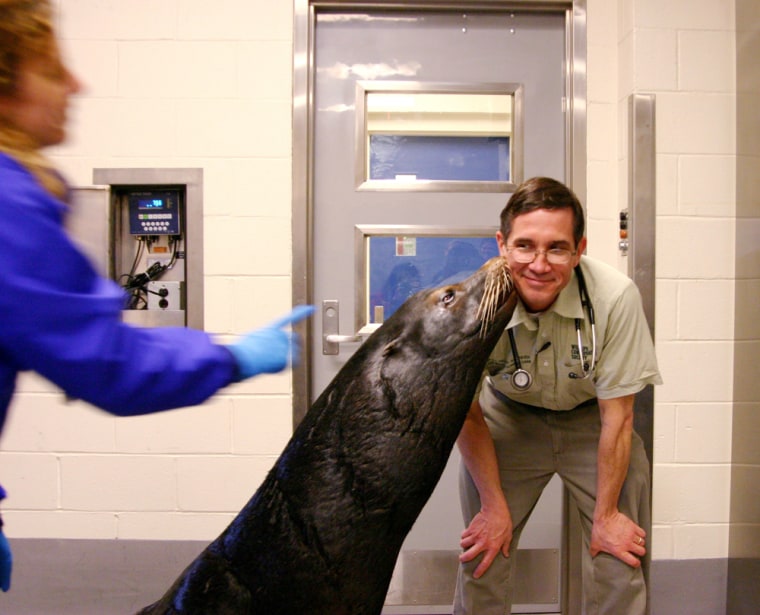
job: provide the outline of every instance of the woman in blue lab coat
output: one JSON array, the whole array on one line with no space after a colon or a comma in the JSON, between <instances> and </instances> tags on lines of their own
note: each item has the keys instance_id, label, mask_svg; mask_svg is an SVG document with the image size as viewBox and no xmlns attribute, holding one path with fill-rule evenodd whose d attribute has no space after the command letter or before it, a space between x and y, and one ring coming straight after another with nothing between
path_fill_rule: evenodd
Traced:
<instances>
[{"instance_id":1,"label":"woman in blue lab coat","mask_svg":"<svg viewBox=\"0 0 760 615\"><path fill-rule=\"evenodd\" d=\"M311 313L311 307L302 306L276 323L248 334L227 347L216 343L205 332L182 328L135 328L120 322L125 292L115 283L100 276L63 230L63 222L68 210L66 183L40 151L64 141L68 99L80 89L80 84L62 62L52 23L53 18L49 0L0 0L0 225L0 431L5 420L19 371L33 370L57 385L69 396L82 399L118 416L131 416L201 403L225 385L262 373L281 372L298 354L297 340L286 328ZM0 587L6 592L10 584L11 554L0 525ZM6 495L0 486L0 499Z\"/></svg>"}]
</instances>

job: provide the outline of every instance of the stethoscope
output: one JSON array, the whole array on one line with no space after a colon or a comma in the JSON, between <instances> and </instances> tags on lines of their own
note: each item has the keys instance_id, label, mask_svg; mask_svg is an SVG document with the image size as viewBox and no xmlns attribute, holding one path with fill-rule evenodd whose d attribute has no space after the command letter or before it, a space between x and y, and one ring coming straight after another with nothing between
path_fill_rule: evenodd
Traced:
<instances>
[{"instance_id":1,"label":"stethoscope","mask_svg":"<svg viewBox=\"0 0 760 615\"><path fill-rule=\"evenodd\" d=\"M582 342L580 317L575 319L575 327L580 358L580 373L574 372L569 372L569 379L586 379L592 376L595 366L596 345L595 322L593 305L588 294L584 276L579 265L574 268L578 279L579 294L582 307L587 311L591 328L592 348L590 365L584 359L584 347ZM512 353L516 368L510 378L512 386L519 391L525 391L531 387L533 380L532 375L522 367L512 328L507 330Z\"/></svg>"}]
</instances>

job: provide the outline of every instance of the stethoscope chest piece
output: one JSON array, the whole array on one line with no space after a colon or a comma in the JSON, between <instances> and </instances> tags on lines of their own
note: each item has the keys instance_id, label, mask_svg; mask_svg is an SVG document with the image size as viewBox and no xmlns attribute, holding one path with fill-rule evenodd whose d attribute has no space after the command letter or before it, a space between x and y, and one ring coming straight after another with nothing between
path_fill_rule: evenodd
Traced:
<instances>
[{"instance_id":1,"label":"stethoscope chest piece","mask_svg":"<svg viewBox=\"0 0 760 615\"><path fill-rule=\"evenodd\" d=\"M530 373L524 369L522 367L516 345L513 330L509 328L508 334L516 369L510 376L510 380L512 387L519 391L523 391L527 390L531 387L533 379Z\"/></svg>"},{"instance_id":2,"label":"stethoscope chest piece","mask_svg":"<svg viewBox=\"0 0 760 615\"><path fill-rule=\"evenodd\" d=\"M523 369L519 368L512 373L511 378L511 386L520 391L528 390L532 384L532 377L530 373Z\"/></svg>"}]
</instances>

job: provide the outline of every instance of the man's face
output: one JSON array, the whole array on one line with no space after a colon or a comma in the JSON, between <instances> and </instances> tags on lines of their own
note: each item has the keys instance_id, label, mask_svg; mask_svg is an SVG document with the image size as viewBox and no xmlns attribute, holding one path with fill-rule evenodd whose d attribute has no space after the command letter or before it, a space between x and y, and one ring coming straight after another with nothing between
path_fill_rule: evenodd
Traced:
<instances>
[{"instance_id":1,"label":"man's face","mask_svg":"<svg viewBox=\"0 0 760 615\"><path fill-rule=\"evenodd\" d=\"M529 312L540 312L549 308L555 301L561 290L565 288L571 279L573 268L577 265L586 246L585 236L577 247L573 237L574 217L571 208L552 210L540 209L514 217L509 237L504 237L500 231L495 234L501 255L507 257L518 293ZM565 249L575 253L567 264L551 264L547 259L545 251L551 249ZM517 263L510 249L518 246L535 249L539 252L532 263Z\"/></svg>"}]
</instances>

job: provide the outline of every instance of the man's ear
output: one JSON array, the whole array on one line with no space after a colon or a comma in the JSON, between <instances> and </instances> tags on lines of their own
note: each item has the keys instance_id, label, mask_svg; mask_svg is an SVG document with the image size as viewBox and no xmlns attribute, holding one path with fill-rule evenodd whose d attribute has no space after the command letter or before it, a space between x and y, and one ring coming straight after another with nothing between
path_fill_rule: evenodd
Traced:
<instances>
[{"instance_id":1,"label":"man's ear","mask_svg":"<svg viewBox=\"0 0 760 615\"><path fill-rule=\"evenodd\" d=\"M496 239L498 246L499 252L501 256L507 256L506 238L505 238L500 230L496 232Z\"/></svg>"},{"instance_id":2,"label":"man's ear","mask_svg":"<svg viewBox=\"0 0 760 615\"><path fill-rule=\"evenodd\" d=\"M576 251L575 262L575 266L580 262L581 255L585 253L587 246L587 238L584 236L579 243Z\"/></svg>"}]
</instances>

